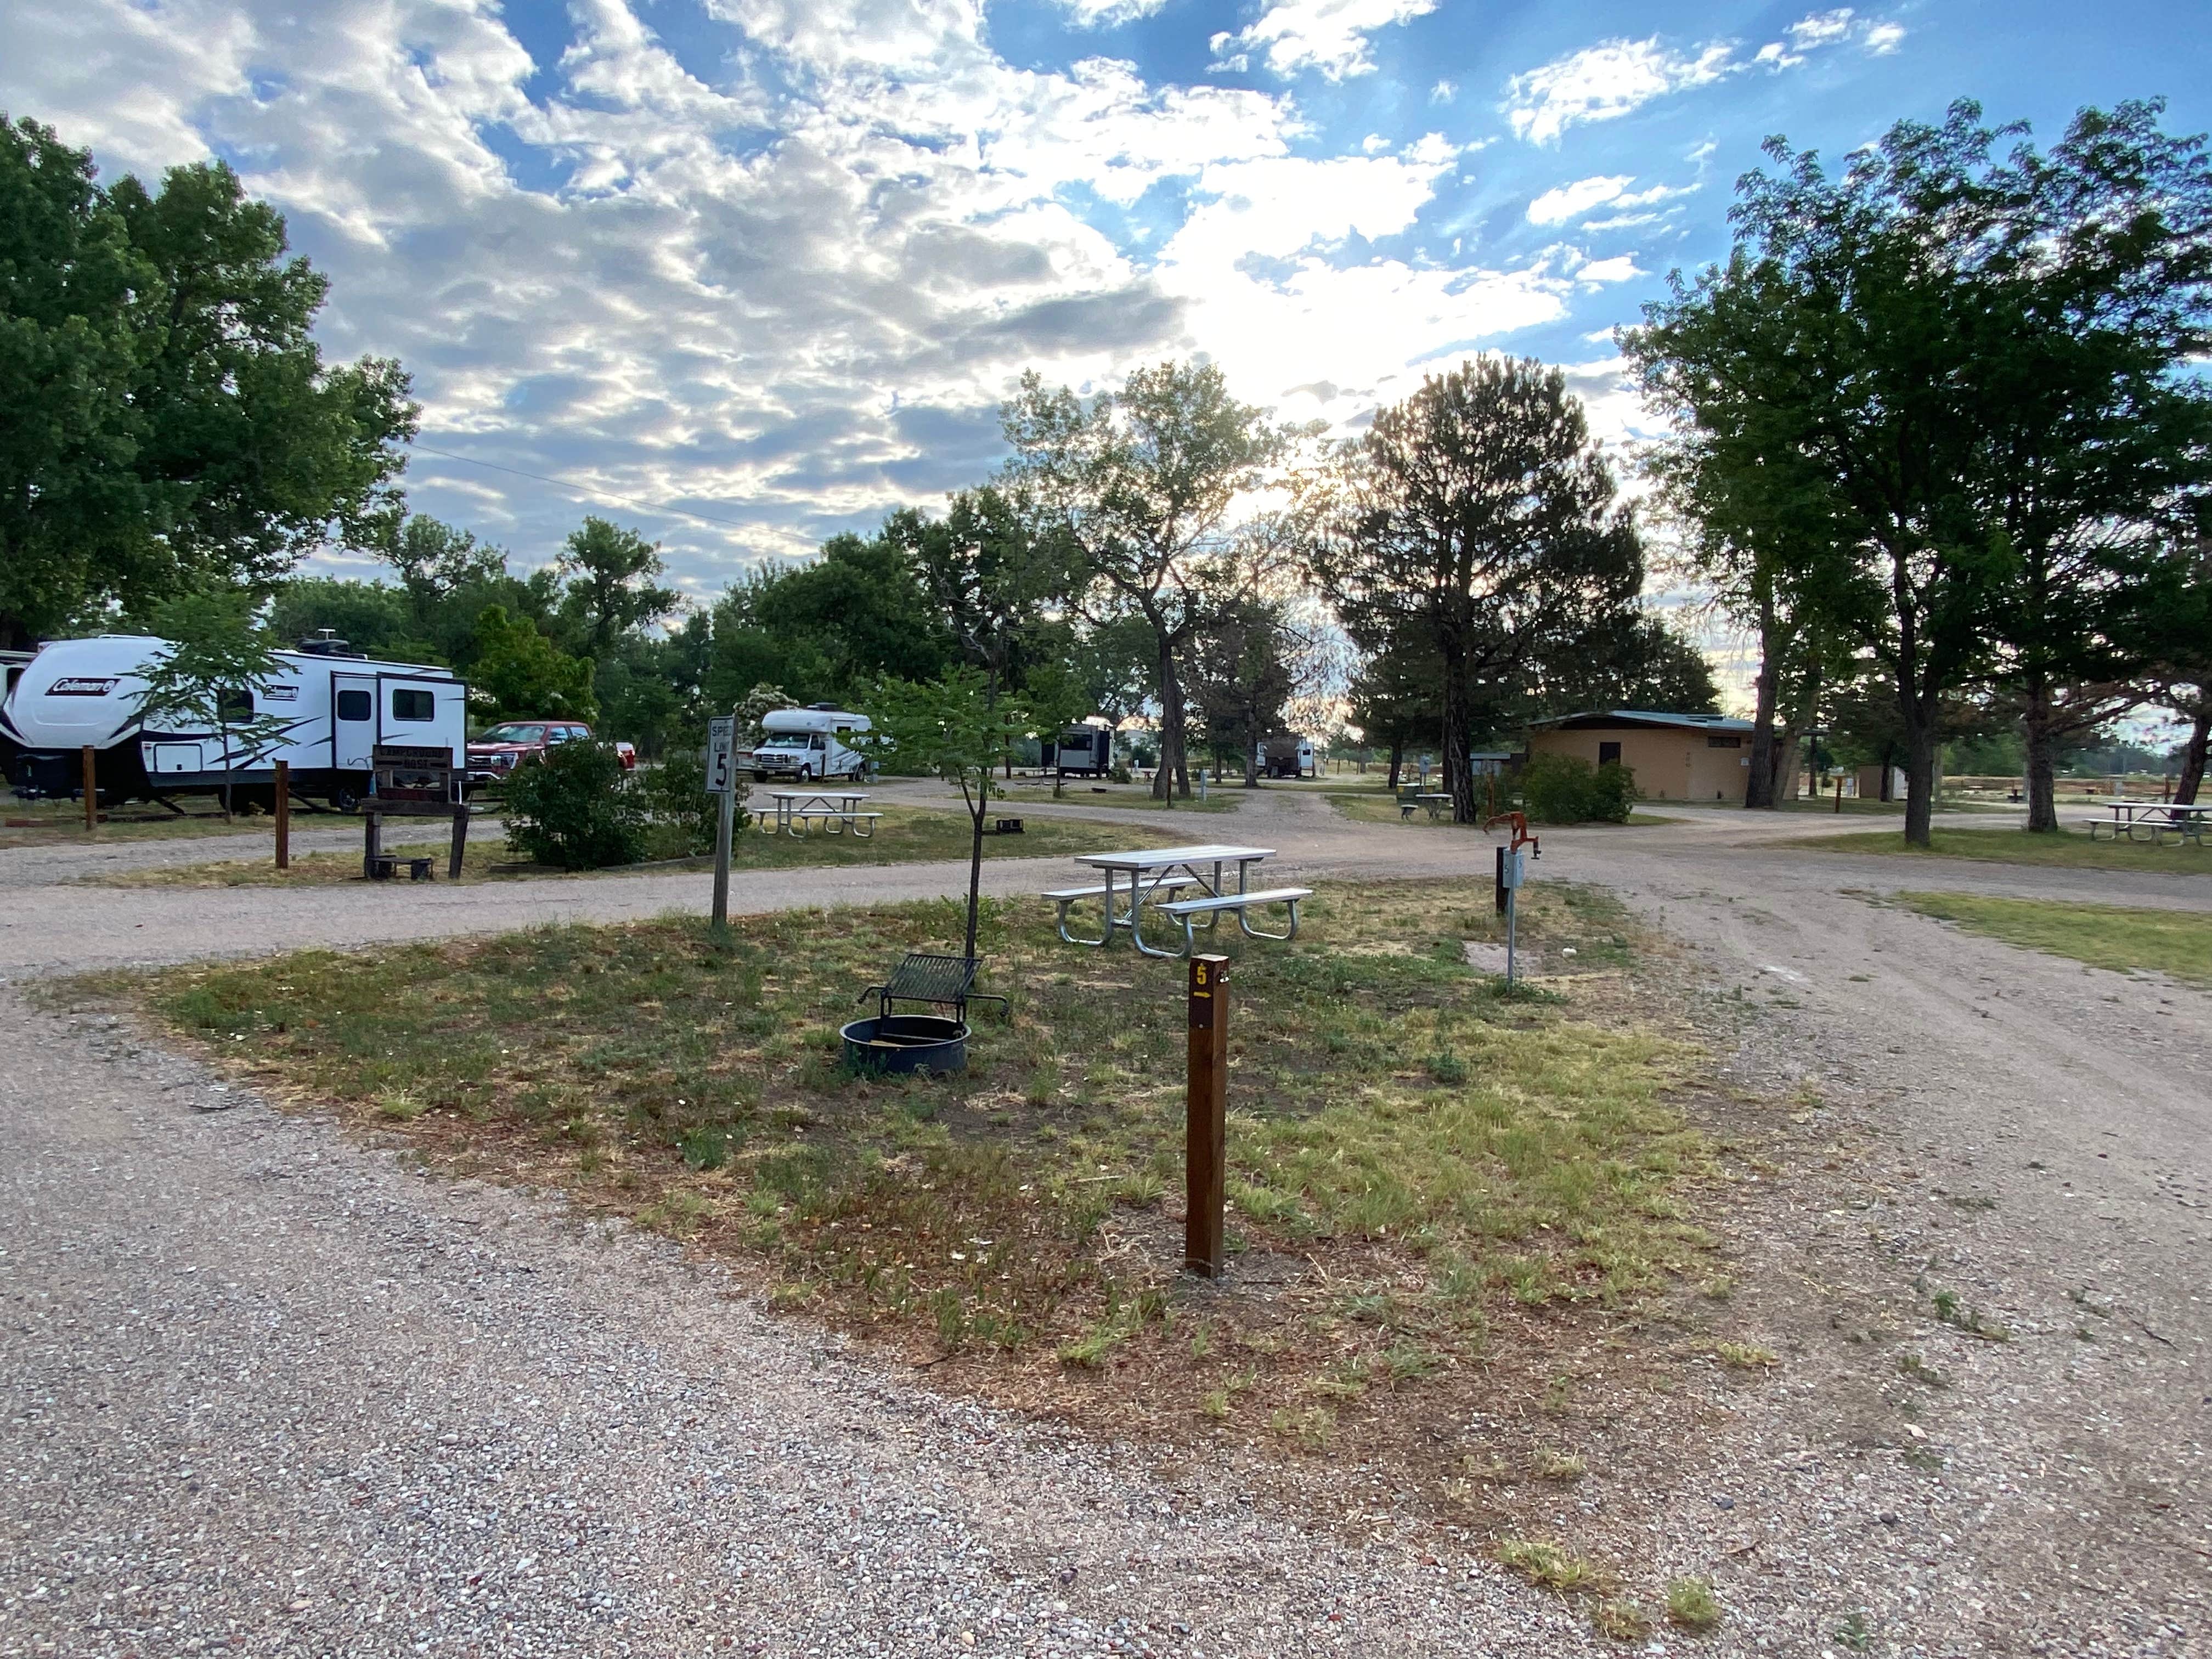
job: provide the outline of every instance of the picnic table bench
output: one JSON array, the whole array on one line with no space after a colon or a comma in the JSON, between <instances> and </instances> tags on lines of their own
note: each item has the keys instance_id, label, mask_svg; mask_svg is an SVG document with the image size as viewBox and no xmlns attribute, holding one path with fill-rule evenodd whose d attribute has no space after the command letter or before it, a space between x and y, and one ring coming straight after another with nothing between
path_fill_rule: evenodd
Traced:
<instances>
[{"instance_id":1,"label":"picnic table bench","mask_svg":"<svg viewBox=\"0 0 2212 1659\"><path fill-rule=\"evenodd\" d=\"M2090 839L2098 840L2100 829L2107 830L2112 839L2148 840L2154 845L2162 845L2167 833L2175 836L2177 843L2204 846L2208 822L2212 822L2212 804L2179 805L2172 803L2116 799L2107 804L2106 817L2090 819Z\"/></svg>"},{"instance_id":2,"label":"picnic table bench","mask_svg":"<svg viewBox=\"0 0 2212 1659\"><path fill-rule=\"evenodd\" d=\"M1248 883L1250 868L1274 856L1274 849L1217 844L1081 855L1076 861L1099 870L1106 879L1098 886L1055 890L1042 896L1059 906L1059 933L1066 942L1102 948L1111 944L1116 933L1126 931L1139 953L1159 958L1188 955L1195 949L1194 924L1201 916L1212 928L1224 914L1234 914L1247 937L1286 940L1297 935L1298 902L1312 896L1312 889L1288 888L1254 890ZM1181 927L1182 949L1161 950L1147 943L1141 932L1141 915L1147 904L1172 918ZM1068 932L1069 906L1094 897L1103 902L1104 923L1099 938L1083 938ZM1277 934L1253 927L1248 912L1255 907L1285 904L1289 914L1288 931ZM1159 902L1159 896L1200 889L1199 896ZM1224 872L1233 864L1237 874L1234 890L1228 888ZM1117 895L1127 896L1126 910L1117 909Z\"/></svg>"},{"instance_id":3,"label":"picnic table bench","mask_svg":"<svg viewBox=\"0 0 2212 1659\"><path fill-rule=\"evenodd\" d=\"M769 799L775 804L773 819L764 813L762 821L764 832L804 838L811 823L819 824L824 834L835 835L850 831L856 839L869 838L882 812L860 810L860 805L869 798L864 792L827 790L780 790L769 792Z\"/></svg>"}]
</instances>

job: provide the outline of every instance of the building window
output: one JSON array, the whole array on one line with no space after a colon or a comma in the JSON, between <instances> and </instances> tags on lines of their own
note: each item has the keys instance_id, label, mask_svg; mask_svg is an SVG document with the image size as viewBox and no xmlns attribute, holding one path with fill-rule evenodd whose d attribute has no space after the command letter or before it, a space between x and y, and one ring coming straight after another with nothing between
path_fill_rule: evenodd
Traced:
<instances>
[{"instance_id":1,"label":"building window","mask_svg":"<svg viewBox=\"0 0 2212 1659\"><path fill-rule=\"evenodd\" d=\"M1740 735L1729 734L1725 735L1709 735L1707 740L1708 747L1713 749L1736 749L1741 746L1742 740Z\"/></svg>"},{"instance_id":2,"label":"building window","mask_svg":"<svg viewBox=\"0 0 2212 1659\"><path fill-rule=\"evenodd\" d=\"M345 690L338 692L336 702L337 718L348 721L367 721L372 718L373 706L369 692L361 690Z\"/></svg>"},{"instance_id":3,"label":"building window","mask_svg":"<svg viewBox=\"0 0 2212 1659\"><path fill-rule=\"evenodd\" d=\"M1601 741L1598 746L1598 764L1620 764L1622 756L1622 744L1617 741Z\"/></svg>"},{"instance_id":4,"label":"building window","mask_svg":"<svg viewBox=\"0 0 2212 1659\"><path fill-rule=\"evenodd\" d=\"M434 695L426 690L400 688L392 691L392 710L394 721L408 723L428 723L435 720Z\"/></svg>"}]
</instances>

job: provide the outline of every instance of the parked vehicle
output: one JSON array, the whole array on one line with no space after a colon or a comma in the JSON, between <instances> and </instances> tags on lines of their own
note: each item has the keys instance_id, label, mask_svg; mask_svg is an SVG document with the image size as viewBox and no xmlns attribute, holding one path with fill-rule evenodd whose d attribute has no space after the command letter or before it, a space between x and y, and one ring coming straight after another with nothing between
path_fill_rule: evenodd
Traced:
<instances>
[{"instance_id":1,"label":"parked vehicle","mask_svg":"<svg viewBox=\"0 0 2212 1659\"><path fill-rule=\"evenodd\" d=\"M233 733L228 757L221 732L147 726L139 712L144 673L167 649L167 641L151 636L110 635L47 643L21 672L0 710L0 756L15 793L22 799L70 796L81 791L82 748L94 748L98 793L104 800L161 799L234 787L272 789L276 761L288 763L291 792L348 810L369 791L373 751L379 744L447 748L459 758L465 744L465 686L446 668L370 659L328 635L276 655L279 668L257 692L238 691L241 711L276 715L285 724L276 741L250 747Z\"/></svg>"},{"instance_id":2,"label":"parked vehicle","mask_svg":"<svg viewBox=\"0 0 2212 1659\"><path fill-rule=\"evenodd\" d=\"M542 758L555 744L592 736L591 726L574 720L512 721L495 726L469 741L466 746L467 778L471 785L498 785L520 765ZM626 771L634 771L638 762L631 744L617 741L614 745Z\"/></svg>"},{"instance_id":3,"label":"parked vehicle","mask_svg":"<svg viewBox=\"0 0 2212 1659\"><path fill-rule=\"evenodd\" d=\"M860 778L867 772L867 758L842 740L847 736L872 731L869 718L827 703L769 712L762 719L763 740L752 751L749 761L756 781L781 777L817 781L837 778Z\"/></svg>"},{"instance_id":4,"label":"parked vehicle","mask_svg":"<svg viewBox=\"0 0 2212 1659\"><path fill-rule=\"evenodd\" d=\"M1106 776L1112 769L1114 732L1108 726L1080 724L1066 728L1057 739L1043 745L1041 767L1064 777L1069 775L1095 777Z\"/></svg>"},{"instance_id":5,"label":"parked vehicle","mask_svg":"<svg viewBox=\"0 0 2212 1659\"><path fill-rule=\"evenodd\" d=\"M1318 775L1312 740L1291 733L1269 738L1255 746L1255 771L1259 776L1268 778L1311 778Z\"/></svg>"}]
</instances>

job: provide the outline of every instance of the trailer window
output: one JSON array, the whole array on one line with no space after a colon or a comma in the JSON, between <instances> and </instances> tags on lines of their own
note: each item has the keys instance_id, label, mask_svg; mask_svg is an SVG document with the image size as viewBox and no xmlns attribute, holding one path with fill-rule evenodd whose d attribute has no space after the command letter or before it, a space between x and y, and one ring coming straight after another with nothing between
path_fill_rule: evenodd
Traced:
<instances>
[{"instance_id":1,"label":"trailer window","mask_svg":"<svg viewBox=\"0 0 2212 1659\"><path fill-rule=\"evenodd\" d=\"M398 689L392 692L392 710L394 721L410 723L428 723L435 719L435 701L433 692L415 689Z\"/></svg>"},{"instance_id":2,"label":"trailer window","mask_svg":"<svg viewBox=\"0 0 2212 1659\"><path fill-rule=\"evenodd\" d=\"M240 689L232 689L221 691L218 699L218 717L224 721L250 719L254 711L253 699L250 691Z\"/></svg>"},{"instance_id":3,"label":"trailer window","mask_svg":"<svg viewBox=\"0 0 2212 1659\"><path fill-rule=\"evenodd\" d=\"M349 721L366 721L373 717L373 705L369 692L361 690L342 690L337 694L336 701L336 714L339 720Z\"/></svg>"}]
</instances>

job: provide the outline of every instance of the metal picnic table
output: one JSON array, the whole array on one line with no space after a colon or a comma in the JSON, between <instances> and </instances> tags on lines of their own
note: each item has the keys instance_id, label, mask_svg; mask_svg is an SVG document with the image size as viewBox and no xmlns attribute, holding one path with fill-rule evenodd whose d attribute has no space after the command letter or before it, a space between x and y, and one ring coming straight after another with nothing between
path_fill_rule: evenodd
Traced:
<instances>
[{"instance_id":1,"label":"metal picnic table","mask_svg":"<svg viewBox=\"0 0 2212 1659\"><path fill-rule=\"evenodd\" d=\"M1146 942L1140 931L1141 910L1145 906L1194 886L1209 900L1233 899L1249 894L1256 903L1263 896L1251 894L1248 878L1251 868L1275 856L1275 849L1228 844L1206 844L1079 855L1075 861L1101 872L1103 888L1076 890L1046 895L1060 904L1060 934L1068 943L1103 947L1110 945L1117 931L1126 931L1140 954L1168 958L1188 953L1189 932L1186 917L1184 951L1158 950ZM1067 932L1067 908L1075 899L1103 897L1105 920L1101 937L1083 939ZM1241 908L1237 911L1241 928L1253 938L1279 938L1252 929ZM1235 887L1226 885L1226 871L1235 866ZM1283 890L1304 898L1306 890ZM1117 896L1126 900L1126 909L1117 908ZM1292 933L1296 928L1296 908L1292 900ZM1207 917L1209 927L1218 921L1218 912Z\"/></svg>"},{"instance_id":2,"label":"metal picnic table","mask_svg":"<svg viewBox=\"0 0 2212 1659\"><path fill-rule=\"evenodd\" d=\"M856 838L867 838L872 832L873 821L881 815L859 810L869 795L859 791L823 789L820 790L779 790L768 792L768 798L775 804L773 821L763 816L763 827L769 835L782 833L799 839L806 833L805 826L810 820L823 820L823 833L835 835L849 827Z\"/></svg>"},{"instance_id":3,"label":"metal picnic table","mask_svg":"<svg viewBox=\"0 0 2212 1659\"><path fill-rule=\"evenodd\" d=\"M2164 835L2172 832L2179 842L2203 844L2208 823L2212 823L2212 804L2183 805L2165 802L2115 799L2106 805L2108 818L2093 818L2089 823L2090 838L2096 841L2100 828L2109 829L2112 839L2136 840L2146 836L2154 845L2162 844Z\"/></svg>"}]
</instances>

